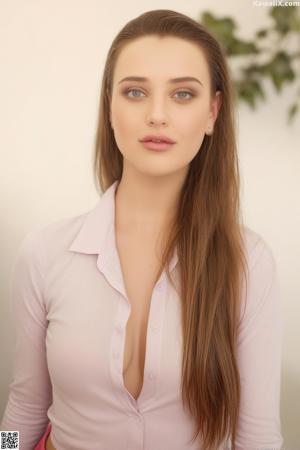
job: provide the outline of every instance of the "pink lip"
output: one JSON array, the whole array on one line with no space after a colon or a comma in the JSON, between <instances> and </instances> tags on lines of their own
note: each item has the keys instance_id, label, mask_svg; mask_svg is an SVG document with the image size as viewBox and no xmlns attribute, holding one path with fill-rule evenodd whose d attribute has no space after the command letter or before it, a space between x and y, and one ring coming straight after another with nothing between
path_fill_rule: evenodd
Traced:
<instances>
[{"instance_id":1,"label":"pink lip","mask_svg":"<svg viewBox=\"0 0 300 450\"><path fill-rule=\"evenodd\" d=\"M157 143L159 142L147 141L141 141L142 145L146 148L157 152L162 152L167 150L171 148L173 144L174 143L163 142Z\"/></svg>"},{"instance_id":2,"label":"pink lip","mask_svg":"<svg viewBox=\"0 0 300 450\"><path fill-rule=\"evenodd\" d=\"M172 139L167 136L161 135L146 135L139 141L144 142L146 142L154 140L160 140L164 142L165 143L167 143L172 144L176 142L172 140Z\"/></svg>"}]
</instances>

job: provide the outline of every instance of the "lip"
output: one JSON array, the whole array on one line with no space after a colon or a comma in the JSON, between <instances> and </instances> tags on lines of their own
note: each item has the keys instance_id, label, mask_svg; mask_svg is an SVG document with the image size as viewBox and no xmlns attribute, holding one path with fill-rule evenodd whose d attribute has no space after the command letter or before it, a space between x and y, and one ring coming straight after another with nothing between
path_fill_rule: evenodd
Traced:
<instances>
[{"instance_id":1,"label":"lip","mask_svg":"<svg viewBox=\"0 0 300 450\"><path fill-rule=\"evenodd\" d=\"M163 142L159 142L161 143L150 141L141 141L141 144L146 148L149 150L152 150L158 152L162 152L166 151L171 148L174 144L175 143Z\"/></svg>"},{"instance_id":2,"label":"lip","mask_svg":"<svg viewBox=\"0 0 300 450\"><path fill-rule=\"evenodd\" d=\"M147 135L140 139L140 142L148 142L154 140L161 140L163 144L164 143L173 144L176 142L167 136L163 135Z\"/></svg>"}]
</instances>

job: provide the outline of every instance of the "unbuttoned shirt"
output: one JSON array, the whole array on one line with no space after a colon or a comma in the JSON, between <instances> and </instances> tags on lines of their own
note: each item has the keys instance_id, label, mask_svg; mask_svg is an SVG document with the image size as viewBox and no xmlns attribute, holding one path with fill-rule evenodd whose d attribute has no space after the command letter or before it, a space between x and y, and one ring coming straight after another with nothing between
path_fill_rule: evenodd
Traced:
<instances>
[{"instance_id":1,"label":"unbuttoned shirt","mask_svg":"<svg viewBox=\"0 0 300 450\"><path fill-rule=\"evenodd\" d=\"M177 290L170 284L164 270L153 289L148 321L143 386L137 401L126 388L123 379L123 364L126 324L130 315L130 301L126 294L115 237L115 192L119 181L117 179L102 195L93 208L79 215L66 218L32 229L23 239L16 256L11 287L11 295L16 342L13 357L13 379L9 386L9 395L0 430L19 430L20 450L33 450L50 421L52 426L51 438L56 450L201 450L201 439L191 442L195 430L193 418L183 409L180 385L182 347L180 299ZM281 449L282 441L280 418L280 391L282 328L281 296L276 264L271 248L260 235L247 227L243 227L249 271L247 294L244 288L241 306L237 359L241 382L241 401L236 443L237 450ZM177 250L170 263L171 275L179 281ZM231 449L229 439L220 449Z\"/></svg>"}]
</instances>

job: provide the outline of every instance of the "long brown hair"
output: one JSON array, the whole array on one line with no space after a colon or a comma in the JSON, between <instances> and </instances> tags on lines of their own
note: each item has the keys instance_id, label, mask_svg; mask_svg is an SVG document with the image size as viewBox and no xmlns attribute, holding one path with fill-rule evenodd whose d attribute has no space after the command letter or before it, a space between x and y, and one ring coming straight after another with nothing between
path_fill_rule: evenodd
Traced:
<instances>
[{"instance_id":1,"label":"long brown hair","mask_svg":"<svg viewBox=\"0 0 300 450\"><path fill-rule=\"evenodd\" d=\"M176 246L180 271L180 294L182 313L182 327L183 345L181 386L183 406L188 409L195 421L196 426L193 442L200 433L204 450L215 450L226 439L230 438L234 450L238 420L240 400L240 381L236 357L237 335L239 325L242 285L242 273L246 274L247 261L245 257L239 198L240 181L235 134L234 104L235 98L223 49L214 37L198 22L178 12L164 9L145 12L125 25L114 39L107 55L102 82L97 133L95 142L94 165L94 175L97 186L103 192L115 181L122 178L123 157L116 144L110 122L110 99L114 69L118 56L125 45L139 37L147 35L179 37L199 45L206 57L211 78L211 94L221 90L222 102L212 135L205 135L198 153L191 162L180 196L176 216L164 250L160 272L157 280L165 267L169 281L174 285L168 266Z\"/></svg>"}]
</instances>

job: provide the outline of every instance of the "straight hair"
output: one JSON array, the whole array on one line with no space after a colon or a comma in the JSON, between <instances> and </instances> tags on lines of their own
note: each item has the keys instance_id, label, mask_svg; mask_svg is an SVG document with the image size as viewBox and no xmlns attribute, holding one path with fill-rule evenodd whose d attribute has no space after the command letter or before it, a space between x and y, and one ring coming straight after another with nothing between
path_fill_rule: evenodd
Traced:
<instances>
[{"instance_id":1,"label":"straight hair","mask_svg":"<svg viewBox=\"0 0 300 450\"><path fill-rule=\"evenodd\" d=\"M181 388L183 407L189 412L195 423L194 441L199 435L203 450L215 450L229 437L234 450L239 413L241 389L237 358L237 338L239 326L243 279L247 282L246 270L247 264L244 245L243 226L240 219L240 179L236 145L234 107L235 96L223 48L212 34L198 22L181 13L165 9L146 11L127 23L116 36L110 47L105 64L101 89L98 124L95 142L93 169L97 190L105 191L112 183L122 178L123 157L116 143L110 121L110 102L114 70L118 56L125 45L142 36L177 37L196 44L203 51L209 68L211 95L221 90L222 102L212 135L205 135L198 152L191 163L179 197L177 213L172 224L162 257L161 267L157 279L165 268L169 280L176 289L169 270L169 264L175 249L177 249L180 281L178 290L181 302L183 347L181 371Z\"/></svg>"}]
</instances>

